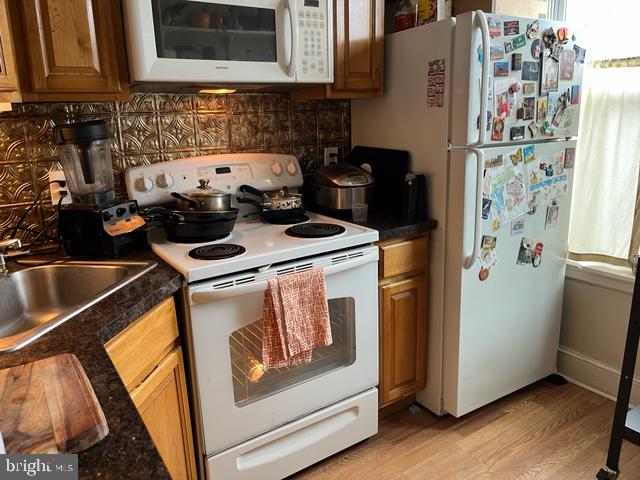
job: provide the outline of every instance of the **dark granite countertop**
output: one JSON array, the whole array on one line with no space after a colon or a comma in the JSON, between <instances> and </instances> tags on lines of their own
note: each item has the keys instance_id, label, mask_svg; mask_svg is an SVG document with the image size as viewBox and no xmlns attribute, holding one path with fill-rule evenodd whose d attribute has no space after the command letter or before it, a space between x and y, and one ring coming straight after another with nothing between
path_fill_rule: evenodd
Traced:
<instances>
[{"instance_id":1,"label":"dark granite countertop","mask_svg":"<svg viewBox=\"0 0 640 480\"><path fill-rule=\"evenodd\" d=\"M88 377L107 419L109 433L105 439L79 455L80 478L133 479L158 479L170 477L128 393L102 345L163 300L178 291L182 285L182 276L149 251L126 258L122 260L154 260L157 266L139 278L17 352L0 355L0 368L10 367L63 353L73 353L78 357Z\"/></svg>"},{"instance_id":2,"label":"dark granite countertop","mask_svg":"<svg viewBox=\"0 0 640 480\"><path fill-rule=\"evenodd\" d=\"M379 240L382 241L411 236L427 231L434 230L437 226L437 221L432 219L426 220L407 220L399 216L388 213L373 213L369 212L368 217L366 222L354 222L350 215L346 216L338 216L322 211L322 214L338 218L379 231Z\"/></svg>"}]
</instances>

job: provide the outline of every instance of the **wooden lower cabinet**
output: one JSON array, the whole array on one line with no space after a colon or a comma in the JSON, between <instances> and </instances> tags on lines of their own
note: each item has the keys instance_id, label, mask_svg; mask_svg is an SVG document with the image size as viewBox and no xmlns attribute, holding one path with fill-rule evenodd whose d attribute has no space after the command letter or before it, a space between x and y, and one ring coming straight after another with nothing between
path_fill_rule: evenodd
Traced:
<instances>
[{"instance_id":1,"label":"wooden lower cabinet","mask_svg":"<svg viewBox=\"0 0 640 480\"><path fill-rule=\"evenodd\" d=\"M143 420L169 472L174 479L197 479L191 420L182 351L179 345L178 330L174 300L172 297L163 301L106 344L106 349Z\"/></svg>"},{"instance_id":2,"label":"wooden lower cabinet","mask_svg":"<svg viewBox=\"0 0 640 480\"><path fill-rule=\"evenodd\" d=\"M131 397L168 469L174 479L196 479L196 474L195 470L193 441L187 394L184 380L185 376L182 352L179 346L168 355L144 382L131 393Z\"/></svg>"},{"instance_id":3,"label":"wooden lower cabinet","mask_svg":"<svg viewBox=\"0 0 640 480\"><path fill-rule=\"evenodd\" d=\"M379 282L380 326L379 404L381 408L413 395L426 386L426 376L427 324L428 319L427 306L428 237L424 236L412 239L379 243L381 251L381 278ZM385 271L392 271L394 276L384 276ZM402 267L389 269L390 265Z\"/></svg>"}]
</instances>

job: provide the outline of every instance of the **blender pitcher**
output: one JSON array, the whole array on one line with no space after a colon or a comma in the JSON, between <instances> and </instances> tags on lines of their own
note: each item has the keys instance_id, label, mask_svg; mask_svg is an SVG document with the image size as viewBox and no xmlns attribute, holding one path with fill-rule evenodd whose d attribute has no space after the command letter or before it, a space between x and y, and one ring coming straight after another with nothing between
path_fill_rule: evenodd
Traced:
<instances>
[{"instance_id":1,"label":"blender pitcher","mask_svg":"<svg viewBox=\"0 0 640 480\"><path fill-rule=\"evenodd\" d=\"M73 202L88 205L100 205L114 200L115 196L109 133L105 122L101 120L61 125L54 128L54 139L59 146L60 158Z\"/></svg>"}]
</instances>

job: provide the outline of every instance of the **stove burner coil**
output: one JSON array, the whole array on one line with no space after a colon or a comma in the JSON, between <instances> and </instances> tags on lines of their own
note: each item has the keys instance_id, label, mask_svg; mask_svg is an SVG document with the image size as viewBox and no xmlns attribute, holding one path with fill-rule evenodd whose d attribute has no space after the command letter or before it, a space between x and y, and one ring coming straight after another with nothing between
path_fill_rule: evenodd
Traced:
<instances>
[{"instance_id":1,"label":"stove burner coil","mask_svg":"<svg viewBox=\"0 0 640 480\"><path fill-rule=\"evenodd\" d=\"M345 228L339 225L326 223L304 223L302 224L295 225L286 229L285 233L290 236L300 238L320 238L329 237L341 234L345 231Z\"/></svg>"},{"instance_id":2,"label":"stove burner coil","mask_svg":"<svg viewBox=\"0 0 640 480\"><path fill-rule=\"evenodd\" d=\"M202 260L219 260L231 258L242 254L246 252L245 247L234 244L216 244L199 247L194 249L189 252L189 256L195 259Z\"/></svg>"}]
</instances>

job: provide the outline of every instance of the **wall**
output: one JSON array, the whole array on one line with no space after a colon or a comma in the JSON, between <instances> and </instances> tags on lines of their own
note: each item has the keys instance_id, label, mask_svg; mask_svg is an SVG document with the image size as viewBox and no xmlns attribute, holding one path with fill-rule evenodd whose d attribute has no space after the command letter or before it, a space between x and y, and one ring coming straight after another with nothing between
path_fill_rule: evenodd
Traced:
<instances>
[{"instance_id":1,"label":"wall","mask_svg":"<svg viewBox=\"0 0 640 480\"><path fill-rule=\"evenodd\" d=\"M4 236L48 182L48 170L61 168L57 162L57 148L52 139L52 126L58 123L99 119L106 120L112 135L113 163L117 196L125 196L122 173L128 167L190 156L231 152L260 151L290 153L297 156L306 174L318 167L323 147L337 146L341 154L350 150L350 101L320 101L292 102L287 94L178 95L174 94L134 94L129 102L79 103L39 103L14 105L15 111L0 115L0 234ZM55 213L46 190L24 224L34 231L54 223ZM28 241L33 234L23 230L19 235Z\"/></svg>"},{"instance_id":2,"label":"wall","mask_svg":"<svg viewBox=\"0 0 640 480\"><path fill-rule=\"evenodd\" d=\"M633 277L619 267L604 268L597 270L586 268L576 268L575 264L567 266L567 276L565 285L560 350L558 357L558 371L573 381L614 399L617 393L633 289ZM636 404L640 403L640 360L636 367L636 375L631 403Z\"/></svg>"}]
</instances>

